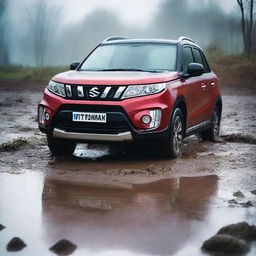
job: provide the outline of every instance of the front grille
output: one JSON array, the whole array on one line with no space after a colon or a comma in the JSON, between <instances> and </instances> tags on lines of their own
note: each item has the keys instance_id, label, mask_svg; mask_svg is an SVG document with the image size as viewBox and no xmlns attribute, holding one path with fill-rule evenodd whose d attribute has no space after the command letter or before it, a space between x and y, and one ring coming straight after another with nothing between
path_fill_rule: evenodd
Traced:
<instances>
[{"instance_id":1,"label":"front grille","mask_svg":"<svg viewBox=\"0 0 256 256\"><path fill-rule=\"evenodd\" d=\"M126 88L126 86L119 86L99 85L70 85L66 84L65 86L66 94L66 98L74 100L91 100L95 101L114 100L120 100Z\"/></svg>"},{"instance_id":2,"label":"front grille","mask_svg":"<svg viewBox=\"0 0 256 256\"><path fill-rule=\"evenodd\" d=\"M63 104L56 115L54 122L54 127L64 130L67 132L91 133L106 134L116 134L129 131L132 129L124 111L122 107L118 106L91 105L69 104ZM72 111L90 112L98 112L107 113L107 123L101 123L79 122L72 122Z\"/></svg>"}]
</instances>

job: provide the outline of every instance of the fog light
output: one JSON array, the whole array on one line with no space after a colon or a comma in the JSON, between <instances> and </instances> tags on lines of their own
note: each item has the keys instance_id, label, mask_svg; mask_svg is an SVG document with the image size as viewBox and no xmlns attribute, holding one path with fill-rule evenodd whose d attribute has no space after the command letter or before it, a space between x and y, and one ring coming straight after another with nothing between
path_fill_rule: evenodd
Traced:
<instances>
[{"instance_id":1,"label":"fog light","mask_svg":"<svg viewBox=\"0 0 256 256\"><path fill-rule=\"evenodd\" d=\"M157 109L153 110L148 111L150 112L150 115L152 119L152 120L150 124L150 128L149 126L150 129L154 129L158 128L161 122L162 111L160 109Z\"/></svg>"},{"instance_id":2,"label":"fog light","mask_svg":"<svg viewBox=\"0 0 256 256\"><path fill-rule=\"evenodd\" d=\"M151 117L148 115L143 115L141 119L141 121L145 124L149 124L151 121Z\"/></svg>"},{"instance_id":3,"label":"fog light","mask_svg":"<svg viewBox=\"0 0 256 256\"><path fill-rule=\"evenodd\" d=\"M40 106L38 110L38 120L40 124L44 124L44 107L42 106Z\"/></svg>"},{"instance_id":4,"label":"fog light","mask_svg":"<svg viewBox=\"0 0 256 256\"><path fill-rule=\"evenodd\" d=\"M50 120L50 115L47 111L45 114L45 120L48 120L46 121Z\"/></svg>"}]
</instances>

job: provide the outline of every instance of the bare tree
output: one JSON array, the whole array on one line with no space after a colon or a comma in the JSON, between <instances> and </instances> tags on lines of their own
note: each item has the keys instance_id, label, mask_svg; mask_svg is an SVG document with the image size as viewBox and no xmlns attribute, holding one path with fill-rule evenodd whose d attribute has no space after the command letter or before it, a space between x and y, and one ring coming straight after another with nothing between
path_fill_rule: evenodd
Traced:
<instances>
[{"instance_id":1,"label":"bare tree","mask_svg":"<svg viewBox=\"0 0 256 256\"><path fill-rule=\"evenodd\" d=\"M252 52L254 39L253 36L254 33L253 30L255 28L254 24L255 12L254 8L255 0L237 0L237 2L240 8L241 14L241 22L242 30L244 45L244 51L250 56Z\"/></svg>"},{"instance_id":2,"label":"bare tree","mask_svg":"<svg viewBox=\"0 0 256 256\"><path fill-rule=\"evenodd\" d=\"M7 32L7 23L8 19L7 12L7 1L5 0L1 0L0 3L0 66L8 66L9 64L9 53L7 35L6 30Z\"/></svg>"},{"instance_id":3,"label":"bare tree","mask_svg":"<svg viewBox=\"0 0 256 256\"><path fill-rule=\"evenodd\" d=\"M32 41L35 60L36 67L43 67L45 63L46 58L48 49L50 44L54 39L55 30L59 24L60 16L60 10L48 5L47 4L46 0L35 1L35 4L30 7L27 12L29 18L30 16L29 23L29 28L30 28L29 32L31 36Z\"/></svg>"}]
</instances>

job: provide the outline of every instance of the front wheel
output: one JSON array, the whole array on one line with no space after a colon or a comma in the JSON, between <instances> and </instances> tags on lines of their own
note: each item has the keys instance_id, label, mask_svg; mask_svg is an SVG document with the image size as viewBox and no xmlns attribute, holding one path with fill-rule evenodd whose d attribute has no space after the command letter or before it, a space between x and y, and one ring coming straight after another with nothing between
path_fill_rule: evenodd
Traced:
<instances>
[{"instance_id":1,"label":"front wheel","mask_svg":"<svg viewBox=\"0 0 256 256\"><path fill-rule=\"evenodd\" d=\"M53 137L50 135L48 135L47 138L48 145L49 149L52 154L52 155L57 156L72 155L76 147L76 143L72 141L62 139L58 139Z\"/></svg>"},{"instance_id":2,"label":"front wheel","mask_svg":"<svg viewBox=\"0 0 256 256\"><path fill-rule=\"evenodd\" d=\"M220 123L221 118L217 107L216 106L212 115L211 124L211 128L208 129L202 132L201 131L201 136L204 141L208 141L217 142L219 141Z\"/></svg>"},{"instance_id":3,"label":"front wheel","mask_svg":"<svg viewBox=\"0 0 256 256\"><path fill-rule=\"evenodd\" d=\"M182 148L183 144L184 128L183 114L179 108L176 108L173 113L170 126L170 133L167 139L164 139L163 143L162 152L164 157L169 158L174 158L178 157L181 153Z\"/></svg>"}]
</instances>

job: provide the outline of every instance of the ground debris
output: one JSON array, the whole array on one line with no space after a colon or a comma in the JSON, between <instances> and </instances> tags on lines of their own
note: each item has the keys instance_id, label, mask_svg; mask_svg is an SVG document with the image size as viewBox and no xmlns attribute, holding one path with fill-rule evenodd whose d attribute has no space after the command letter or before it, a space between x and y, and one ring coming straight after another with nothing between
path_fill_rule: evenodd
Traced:
<instances>
[{"instance_id":1,"label":"ground debris","mask_svg":"<svg viewBox=\"0 0 256 256\"><path fill-rule=\"evenodd\" d=\"M256 144L256 136L255 136L251 134L242 134L238 133L236 134L232 134L222 135L221 137L224 141L228 142L245 143L252 144Z\"/></svg>"},{"instance_id":2,"label":"ground debris","mask_svg":"<svg viewBox=\"0 0 256 256\"><path fill-rule=\"evenodd\" d=\"M252 201L251 200L243 202L239 202L235 199L230 199L232 200L228 200L228 203L232 205L230 206L234 206L237 205L241 206L245 208L253 207L254 205Z\"/></svg>"},{"instance_id":3,"label":"ground debris","mask_svg":"<svg viewBox=\"0 0 256 256\"><path fill-rule=\"evenodd\" d=\"M153 164L149 166L144 170L147 172L151 174L154 174L161 173L169 171L169 169L163 167L155 164Z\"/></svg>"},{"instance_id":4,"label":"ground debris","mask_svg":"<svg viewBox=\"0 0 256 256\"><path fill-rule=\"evenodd\" d=\"M7 151L13 151L17 150L22 147L28 144L29 144L28 139L22 138L18 138L16 139L15 139L6 143L4 143L0 145L0 151L4 152Z\"/></svg>"},{"instance_id":5,"label":"ground debris","mask_svg":"<svg viewBox=\"0 0 256 256\"><path fill-rule=\"evenodd\" d=\"M6 228L4 225L0 224L0 231Z\"/></svg>"},{"instance_id":6,"label":"ground debris","mask_svg":"<svg viewBox=\"0 0 256 256\"><path fill-rule=\"evenodd\" d=\"M13 252L22 250L24 248L27 246L24 242L23 240L22 240L18 237L14 237L7 245L6 247L7 251Z\"/></svg>"},{"instance_id":7,"label":"ground debris","mask_svg":"<svg viewBox=\"0 0 256 256\"><path fill-rule=\"evenodd\" d=\"M247 244L244 240L240 239L237 238L230 235L216 235L207 240L203 243L202 248L203 249L207 251L215 252L228 253L243 253L249 250L249 248Z\"/></svg>"},{"instance_id":8,"label":"ground debris","mask_svg":"<svg viewBox=\"0 0 256 256\"><path fill-rule=\"evenodd\" d=\"M248 201L244 203L240 203L240 205L246 208L253 207L254 206L251 200Z\"/></svg>"},{"instance_id":9,"label":"ground debris","mask_svg":"<svg viewBox=\"0 0 256 256\"><path fill-rule=\"evenodd\" d=\"M120 169L107 170L105 173L112 175L146 175L148 176L166 173L167 172L171 170L172 169L162 167L162 166L154 164L151 165L144 169L124 169L120 170Z\"/></svg>"},{"instance_id":10,"label":"ground debris","mask_svg":"<svg viewBox=\"0 0 256 256\"><path fill-rule=\"evenodd\" d=\"M229 202L227 203L234 204L240 204L236 201L238 200L232 199L227 201Z\"/></svg>"},{"instance_id":11,"label":"ground debris","mask_svg":"<svg viewBox=\"0 0 256 256\"><path fill-rule=\"evenodd\" d=\"M239 190L239 191L233 193L233 196L239 198L244 198L245 197L243 193Z\"/></svg>"},{"instance_id":12,"label":"ground debris","mask_svg":"<svg viewBox=\"0 0 256 256\"><path fill-rule=\"evenodd\" d=\"M56 254L61 255L67 255L71 254L76 250L77 246L71 242L65 239L63 239L59 241L55 244L48 250L50 250Z\"/></svg>"}]
</instances>

